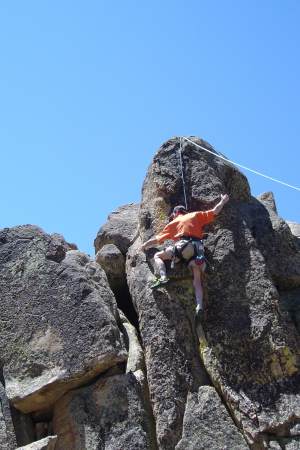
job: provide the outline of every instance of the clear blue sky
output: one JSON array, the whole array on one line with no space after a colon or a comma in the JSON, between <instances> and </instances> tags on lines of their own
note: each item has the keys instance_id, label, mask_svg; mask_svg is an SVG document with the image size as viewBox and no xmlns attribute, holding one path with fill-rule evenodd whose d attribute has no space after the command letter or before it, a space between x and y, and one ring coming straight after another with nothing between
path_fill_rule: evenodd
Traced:
<instances>
[{"instance_id":1,"label":"clear blue sky","mask_svg":"<svg viewBox=\"0 0 300 450\"><path fill-rule=\"evenodd\" d=\"M30 223L38 225L48 232L59 232L89 254L93 255L93 241L100 226L110 211L125 203L139 201L142 182L153 155L162 142L175 135L197 135L205 139L229 158L299 187L300 105L300 0L191 0L137 1L20 0L0 3L0 65L1 227ZM253 195L270 190L275 194L280 216L300 223L299 199L300 193L247 173Z\"/></svg>"}]
</instances>

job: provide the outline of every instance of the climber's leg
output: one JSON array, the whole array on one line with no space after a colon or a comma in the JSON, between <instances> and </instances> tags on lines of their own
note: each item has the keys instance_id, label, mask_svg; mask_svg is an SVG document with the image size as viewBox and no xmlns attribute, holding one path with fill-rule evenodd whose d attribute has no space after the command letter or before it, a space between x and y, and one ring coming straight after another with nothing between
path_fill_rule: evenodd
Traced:
<instances>
[{"instance_id":1,"label":"climber's leg","mask_svg":"<svg viewBox=\"0 0 300 450\"><path fill-rule=\"evenodd\" d=\"M154 261L155 269L156 273L159 274L159 279L155 281L152 287L157 287L168 282L169 281L166 274L166 267L164 261L173 259L173 254L172 247L168 247L168 248L162 251L157 252L154 257Z\"/></svg>"},{"instance_id":2,"label":"climber's leg","mask_svg":"<svg viewBox=\"0 0 300 450\"><path fill-rule=\"evenodd\" d=\"M203 274L205 270L206 264L207 263L203 263L200 267L194 262L196 261L192 261L189 265L193 272L193 284L195 292L196 302L197 306L196 307L196 311L203 310L203 282L202 284Z\"/></svg>"}]
</instances>

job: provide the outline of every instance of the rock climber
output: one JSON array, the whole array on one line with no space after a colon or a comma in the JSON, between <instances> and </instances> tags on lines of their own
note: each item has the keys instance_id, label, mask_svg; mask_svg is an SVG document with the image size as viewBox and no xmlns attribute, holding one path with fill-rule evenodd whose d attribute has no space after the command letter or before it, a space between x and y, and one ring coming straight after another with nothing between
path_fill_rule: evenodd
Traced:
<instances>
[{"instance_id":1,"label":"rock climber","mask_svg":"<svg viewBox=\"0 0 300 450\"><path fill-rule=\"evenodd\" d=\"M163 250L156 253L154 257L155 267L156 271L159 275L152 284L151 288L156 288L169 282L169 280L166 274L166 267L164 261L171 260L173 265L181 260L185 261L193 273L193 284L195 292L196 302L196 314L201 320L203 316L203 294L202 277L206 267L203 243L203 230L204 226L214 221L215 218L220 212L229 199L229 195L221 195L220 200L213 209L205 211L188 212L185 207L180 205L175 207L171 216L171 220L159 234L145 242L141 248L144 251L169 239L175 241L175 244L167 247Z\"/></svg>"}]
</instances>

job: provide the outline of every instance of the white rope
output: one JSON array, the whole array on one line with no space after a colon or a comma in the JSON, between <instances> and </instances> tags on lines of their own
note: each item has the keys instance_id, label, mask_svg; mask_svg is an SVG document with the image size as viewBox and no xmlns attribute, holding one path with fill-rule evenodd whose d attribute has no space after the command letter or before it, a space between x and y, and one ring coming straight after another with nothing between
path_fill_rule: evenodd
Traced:
<instances>
[{"instance_id":1,"label":"white rope","mask_svg":"<svg viewBox=\"0 0 300 450\"><path fill-rule=\"evenodd\" d=\"M247 167L235 162L228 159L220 155L215 153L196 143L185 137L181 138L184 139L199 148L215 156L216 157L231 163L242 168L261 176L268 179L294 189L300 191L300 188L289 184L269 176Z\"/></svg>"},{"instance_id":2,"label":"white rope","mask_svg":"<svg viewBox=\"0 0 300 450\"><path fill-rule=\"evenodd\" d=\"M180 142L179 150L179 154L181 169L181 174L183 186L184 197L185 201L185 207L187 211L187 201L186 192L184 176L183 168L182 155L182 140L181 136L179 140Z\"/></svg>"}]
</instances>

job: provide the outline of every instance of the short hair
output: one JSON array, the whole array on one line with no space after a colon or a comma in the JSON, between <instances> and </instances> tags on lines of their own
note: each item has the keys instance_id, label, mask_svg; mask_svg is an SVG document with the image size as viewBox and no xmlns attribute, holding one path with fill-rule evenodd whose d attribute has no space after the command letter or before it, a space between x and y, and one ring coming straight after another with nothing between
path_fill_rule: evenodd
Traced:
<instances>
[{"instance_id":1,"label":"short hair","mask_svg":"<svg viewBox=\"0 0 300 450\"><path fill-rule=\"evenodd\" d=\"M173 210L173 214L180 212L181 213L186 214L187 212L186 208L182 205L177 205L179 206L175 206Z\"/></svg>"},{"instance_id":2,"label":"short hair","mask_svg":"<svg viewBox=\"0 0 300 450\"><path fill-rule=\"evenodd\" d=\"M170 221L174 219L175 215L178 213L182 214L186 214L187 212L186 208L182 205L177 205L179 206L175 206L171 215L170 216Z\"/></svg>"}]
</instances>

